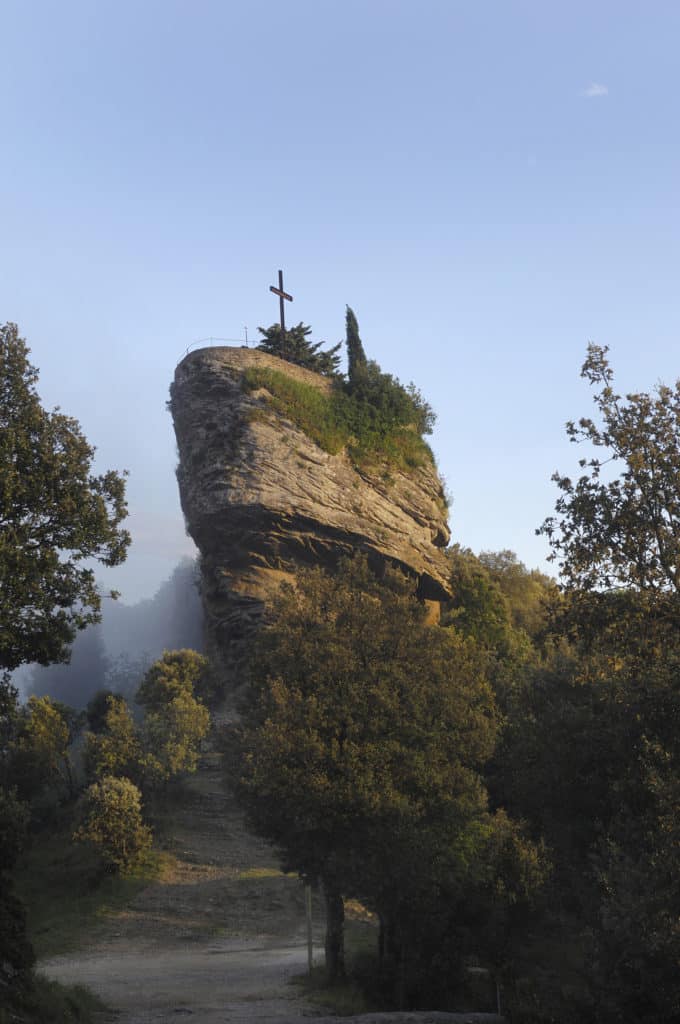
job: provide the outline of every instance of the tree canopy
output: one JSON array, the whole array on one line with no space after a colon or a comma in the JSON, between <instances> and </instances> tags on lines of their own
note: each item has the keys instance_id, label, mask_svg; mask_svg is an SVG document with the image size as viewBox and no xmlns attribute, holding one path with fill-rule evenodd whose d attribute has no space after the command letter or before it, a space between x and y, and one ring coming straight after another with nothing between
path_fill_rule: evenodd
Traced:
<instances>
[{"instance_id":1,"label":"tree canopy","mask_svg":"<svg viewBox=\"0 0 680 1024\"><path fill-rule=\"evenodd\" d=\"M581 457L579 479L554 474L560 492L555 513L542 525L560 569L562 597L553 604L549 626L559 643L543 664L535 663L508 705L507 725L498 764L499 790L511 813L524 815L550 846L556 869L535 955L534 973L552 1019L663 1024L677 1021L680 1010L680 897L677 823L680 753L679 733L680 611L680 386L658 385L653 394L616 395L605 349L590 345L581 373L594 387L598 421L586 417L566 425L571 441L596 449Z\"/></svg>"},{"instance_id":2,"label":"tree canopy","mask_svg":"<svg viewBox=\"0 0 680 1024\"><path fill-rule=\"evenodd\" d=\"M359 333L357 318L353 310L347 305L346 312L346 342L349 382L353 383L365 373L367 364L367 359Z\"/></svg>"},{"instance_id":3,"label":"tree canopy","mask_svg":"<svg viewBox=\"0 0 680 1024\"><path fill-rule=\"evenodd\" d=\"M414 594L412 581L393 571L376 581L364 558L356 556L331 577L316 569L301 573L296 589L284 589L272 612L272 623L261 633L251 668L252 690L233 752L240 796L256 829L281 847L285 865L324 883L330 932L338 932L338 896L358 896L381 915L389 952L402 964L428 960L431 936L447 933L456 904L490 867L492 836L497 834L480 773L494 746L498 721L487 677L488 653L455 630L426 624L426 611ZM341 970L341 950L326 944L330 972Z\"/></svg>"},{"instance_id":4,"label":"tree canopy","mask_svg":"<svg viewBox=\"0 0 680 1024\"><path fill-rule=\"evenodd\" d=\"M562 492L556 504L557 516L547 518L539 530L551 541L552 558L558 561L563 585L570 589L585 591L631 588L643 591L671 592L680 598L680 380L672 387L659 383L654 394L629 393L624 401L613 389L613 372L607 358L607 349L591 344L580 374L596 388L594 400L602 422L598 424L588 417L567 424L567 434L573 443L588 443L605 454L579 460L580 469L588 470L575 481L556 472L553 478Z\"/></svg>"},{"instance_id":5,"label":"tree canopy","mask_svg":"<svg viewBox=\"0 0 680 1024\"><path fill-rule=\"evenodd\" d=\"M267 328L257 328L263 337L257 348L270 354L323 375L334 376L338 371L341 356L337 354L341 346L341 342L324 351L321 347L326 343L322 341L313 343L307 338L311 333L312 328L300 322L299 324L282 332L280 324L274 324Z\"/></svg>"},{"instance_id":6,"label":"tree canopy","mask_svg":"<svg viewBox=\"0 0 680 1024\"><path fill-rule=\"evenodd\" d=\"M92 558L112 567L124 561L131 536L120 525L127 514L124 476L113 470L97 476L92 473L94 450L85 439L77 422L56 409L49 413L42 406L35 387L39 372L28 362L29 351L15 324L9 323L0 328L0 668L13 669L26 662L46 664L67 658L67 646L79 630L100 618L101 597L97 589L94 570L85 563Z\"/></svg>"}]
</instances>

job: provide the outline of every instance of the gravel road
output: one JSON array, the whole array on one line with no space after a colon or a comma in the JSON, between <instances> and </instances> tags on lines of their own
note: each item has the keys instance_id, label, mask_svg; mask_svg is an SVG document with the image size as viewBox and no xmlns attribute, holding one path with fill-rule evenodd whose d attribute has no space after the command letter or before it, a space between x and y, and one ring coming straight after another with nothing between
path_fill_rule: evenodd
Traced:
<instances>
[{"instance_id":1,"label":"gravel road","mask_svg":"<svg viewBox=\"0 0 680 1024\"><path fill-rule=\"evenodd\" d=\"M207 755L198 773L188 780L183 793L160 828L161 843L169 853L169 865L158 880L149 884L125 909L103 919L92 934L82 936L81 950L39 962L38 968L48 976L65 983L85 985L99 995L111 1011L101 1016L101 1024L150 1024L189 1021L193 1024L238 1024L257 1021L297 1024L312 1016L315 1024L340 1024L343 1018L323 1018L301 997L289 978L306 970L307 959L302 886L297 878L281 874L275 853L268 845L247 832L238 809L223 786L218 755ZM502 1019L490 1014L416 1014L394 1013L345 1018L353 1024L498 1024ZM317 959L323 958L323 921L316 907L314 937Z\"/></svg>"}]
</instances>

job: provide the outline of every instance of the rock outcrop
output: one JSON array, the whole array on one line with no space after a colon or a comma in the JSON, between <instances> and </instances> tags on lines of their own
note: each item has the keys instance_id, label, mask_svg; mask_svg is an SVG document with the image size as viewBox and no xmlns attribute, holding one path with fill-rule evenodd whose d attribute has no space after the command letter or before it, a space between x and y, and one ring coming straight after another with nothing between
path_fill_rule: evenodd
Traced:
<instances>
[{"instance_id":1,"label":"rock outcrop","mask_svg":"<svg viewBox=\"0 0 680 1024\"><path fill-rule=\"evenodd\" d=\"M322 450L300 429L273 409L266 389L250 391L243 387L243 372L250 367L270 367L322 390L330 388L330 380L261 352L244 348L214 347L193 351L179 363L171 389L171 407L179 451L178 482L187 529L201 552L203 598L206 615L208 651L220 675L232 689L238 684L238 663L268 601L282 580L293 578L297 566L321 565L332 569L340 557L362 549L375 565L392 563L417 578L421 598L435 603L448 596L447 562L443 550L449 538L442 486L433 465L387 473L357 471L343 452L334 456Z\"/></svg>"}]
</instances>

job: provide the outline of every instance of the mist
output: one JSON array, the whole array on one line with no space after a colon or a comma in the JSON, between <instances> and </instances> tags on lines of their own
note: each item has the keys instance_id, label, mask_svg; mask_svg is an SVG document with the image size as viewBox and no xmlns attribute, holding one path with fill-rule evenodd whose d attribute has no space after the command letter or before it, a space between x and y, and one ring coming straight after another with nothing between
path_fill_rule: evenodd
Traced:
<instances>
[{"instance_id":1,"label":"mist","mask_svg":"<svg viewBox=\"0 0 680 1024\"><path fill-rule=\"evenodd\" d=\"M31 665L16 673L13 680L24 700L30 696L49 696L77 709L84 709L96 692L106 688L132 699L147 668L166 650L187 648L203 652L203 614L199 589L199 574L197 560L186 558L181 560L153 597L128 606L120 601L104 600L102 610L102 622L86 629L78 634L71 648L71 657L69 663L47 666Z\"/></svg>"}]
</instances>

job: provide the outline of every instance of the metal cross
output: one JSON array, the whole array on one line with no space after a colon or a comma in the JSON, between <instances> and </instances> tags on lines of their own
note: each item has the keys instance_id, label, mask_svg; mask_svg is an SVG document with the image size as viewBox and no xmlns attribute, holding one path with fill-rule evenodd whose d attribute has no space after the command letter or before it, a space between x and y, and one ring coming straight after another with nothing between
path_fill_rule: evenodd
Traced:
<instances>
[{"instance_id":1,"label":"metal cross","mask_svg":"<svg viewBox=\"0 0 680 1024\"><path fill-rule=\"evenodd\" d=\"M293 297L283 290L283 273L280 269L278 272L278 288L274 286L270 286L270 291L279 296L280 312L280 321L282 336L282 338L285 334L284 300L293 302Z\"/></svg>"}]
</instances>

